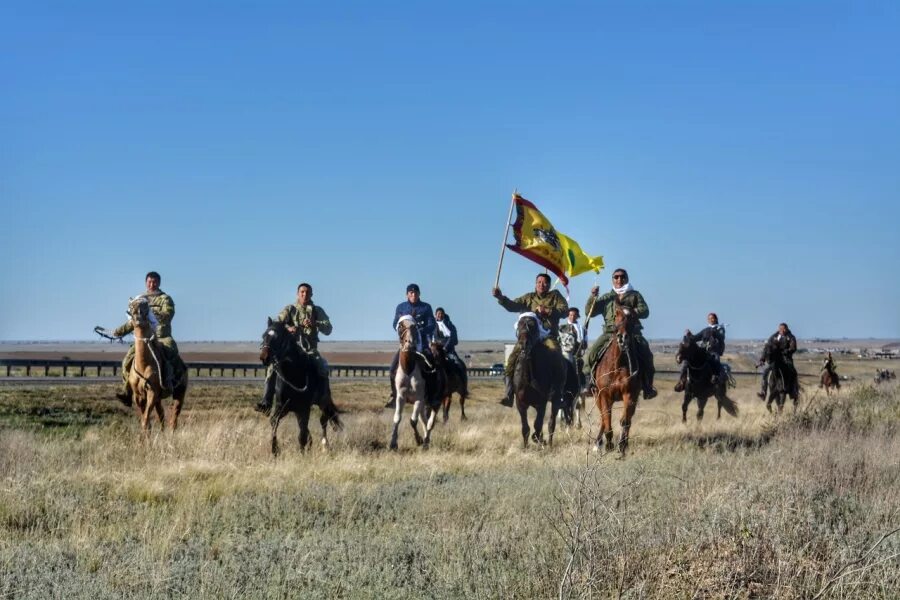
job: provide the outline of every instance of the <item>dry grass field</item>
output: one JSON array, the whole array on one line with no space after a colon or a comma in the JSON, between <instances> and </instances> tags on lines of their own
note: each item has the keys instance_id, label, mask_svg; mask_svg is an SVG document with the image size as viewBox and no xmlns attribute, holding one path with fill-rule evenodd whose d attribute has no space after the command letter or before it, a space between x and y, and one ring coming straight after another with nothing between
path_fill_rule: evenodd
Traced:
<instances>
[{"instance_id":1,"label":"dry grass field","mask_svg":"<svg viewBox=\"0 0 900 600\"><path fill-rule=\"evenodd\" d=\"M253 387L193 386L177 433L155 431L149 444L139 439L137 419L112 399L112 386L0 387L0 598L332 598L605 598L897 598L900 585L900 391L856 382L829 399L810 384L798 412L771 417L753 394L755 383L745 378L732 393L742 412L717 422L712 403L702 423L681 424L680 400L663 379L659 398L639 404L626 459L592 452L589 442L596 429L596 415L590 415L583 429L558 430L553 448L522 450L517 413L495 404L499 383L475 381L467 410L470 420L460 423L456 404L449 424L436 426L430 451L416 449L408 424L401 427L400 452L387 451L391 413L383 409L386 384L335 381L335 398L344 411L345 431L330 434L331 446L301 453L296 443L297 424L285 419L280 434L284 451L279 461L270 458L266 420L251 410L259 391Z\"/></svg>"}]
</instances>

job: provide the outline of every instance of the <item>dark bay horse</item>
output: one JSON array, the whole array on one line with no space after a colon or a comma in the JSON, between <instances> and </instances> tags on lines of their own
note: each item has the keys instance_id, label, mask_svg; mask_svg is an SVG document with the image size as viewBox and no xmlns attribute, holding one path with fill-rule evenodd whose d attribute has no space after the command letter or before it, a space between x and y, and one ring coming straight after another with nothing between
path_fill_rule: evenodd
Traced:
<instances>
[{"instance_id":1,"label":"dark bay horse","mask_svg":"<svg viewBox=\"0 0 900 600\"><path fill-rule=\"evenodd\" d=\"M449 412L453 394L456 393L459 397L459 401L461 412L461 420L467 420L465 412L465 402L468 396L467 373L465 365L452 361L443 345L437 341L432 341L430 347L436 368L442 370L445 374L446 385L440 394L443 411L443 423L449 422Z\"/></svg>"},{"instance_id":2,"label":"dark bay horse","mask_svg":"<svg viewBox=\"0 0 900 600\"><path fill-rule=\"evenodd\" d=\"M520 316L516 326L517 342L522 348L513 369L512 384L516 406L520 416L523 447L527 448L530 432L532 441L539 445L544 445L542 429L548 403L552 406L548 427L549 443L552 447L556 421L556 411L563 407L561 395L566 375L564 358L544 345L540 339L539 323L532 313L525 313ZM528 420L528 407L535 409L534 432L530 431Z\"/></svg>"},{"instance_id":3,"label":"dark bay horse","mask_svg":"<svg viewBox=\"0 0 900 600\"><path fill-rule=\"evenodd\" d=\"M416 444L426 449L430 446L430 438L441 403L441 395L446 385L443 372L428 362L422 354L417 351L420 334L412 317L401 317L397 324L397 329L400 346L398 368L394 379L397 392L390 445L390 449L398 450L398 434L404 404L409 403L413 405L410 423L414 433ZM425 432L424 438L419 432L418 423L421 419Z\"/></svg>"},{"instance_id":4,"label":"dark bay horse","mask_svg":"<svg viewBox=\"0 0 900 600\"><path fill-rule=\"evenodd\" d=\"M601 449L602 437L606 438L605 449L610 452L614 447L612 440L611 412L613 403L618 400L622 401L621 431L618 446L619 453L623 456L627 448L632 420L635 412L641 387L637 351L630 332L638 319L634 310L617 302L615 306L615 334L608 343L605 351L593 370L595 400L600 416L599 432L596 441L596 448Z\"/></svg>"},{"instance_id":5,"label":"dark bay horse","mask_svg":"<svg viewBox=\"0 0 900 600\"><path fill-rule=\"evenodd\" d=\"M700 347L693 338L690 331L687 331L676 354L676 362L685 361L688 367L682 407L683 423L687 421L686 416L689 403L692 398L696 398L698 407L697 420L701 421L703 417L705 406L710 396L714 396L718 404L717 420L720 416L723 409L732 416L737 416L738 410L737 405L727 395L727 376L723 373L716 373L717 365L713 360L708 351ZM714 374L717 378L716 383L712 383Z\"/></svg>"},{"instance_id":6,"label":"dark bay horse","mask_svg":"<svg viewBox=\"0 0 900 600\"><path fill-rule=\"evenodd\" d=\"M798 403L798 384L796 372L791 364L786 360L781 352L777 351L768 352L771 368L768 375L768 393L766 403L767 411L772 412L771 406L774 401L780 414L783 410L786 399L790 396L793 400L793 404L795 411Z\"/></svg>"},{"instance_id":7,"label":"dark bay horse","mask_svg":"<svg viewBox=\"0 0 900 600\"><path fill-rule=\"evenodd\" d=\"M327 446L327 426L330 421L335 429L340 430L343 426L339 417L339 411L327 390L326 384L312 359L298 348L294 335L290 333L284 323L270 318L260 346L260 359L265 366L272 366L273 372L271 376L276 378L275 392L270 417L272 455L277 456L279 452L277 429L282 418L290 412L295 414L299 428L299 442L301 449L305 451L311 443L309 421L312 405L317 404L321 411L320 422L322 429L322 444Z\"/></svg>"}]
</instances>

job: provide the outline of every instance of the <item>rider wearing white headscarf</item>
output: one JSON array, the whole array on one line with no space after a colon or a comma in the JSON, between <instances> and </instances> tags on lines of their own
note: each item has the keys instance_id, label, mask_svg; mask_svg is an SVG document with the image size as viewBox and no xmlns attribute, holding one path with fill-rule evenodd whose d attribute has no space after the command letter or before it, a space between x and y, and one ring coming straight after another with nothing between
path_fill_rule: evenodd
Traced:
<instances>
[{"instance_id":1,"label":"rider wearing white headscarf","mask_svg":"<svg viewBox=\"0 0 900 600\"><path fill-rule=\"evenodd\" d=\"M601 356L601 352L616 332L615 320L616 302L634 310L638 319L649 318L649 308L643 296L631 286L626 269L618 268L613 273L613 289L602 296L598 296L599 289L596 285L591 291L591 296L587 302L585 312L587 319L602 314L604 318L604 330L591 346L587 354L588 378L590 378L594 366ZM653 385L655 370L652 353L646 340L641 333L642 327L640 321L636 321L631 332L636 343L644 396L647 400L654 397L658 394Z\"/></svg>"}]
</instances>

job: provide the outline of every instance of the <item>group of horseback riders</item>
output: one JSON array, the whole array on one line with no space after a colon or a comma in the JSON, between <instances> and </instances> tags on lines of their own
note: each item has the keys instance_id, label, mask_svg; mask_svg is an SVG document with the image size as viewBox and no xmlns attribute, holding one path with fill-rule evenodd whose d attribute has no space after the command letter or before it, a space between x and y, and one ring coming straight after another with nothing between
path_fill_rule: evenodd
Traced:
<instances>
[{"instance_id":1,"label":"group of horseback riders","mask_svg":"<svg viewBox=\"0 0 900 600\"><path fill-rule=\"evenodd\" d=\"M590 382L592 371L616 333L615 314L617 304L632 309L636 316L630 334L634 341L644 398L649 399L658 395L654 385L654 359L648 343L643 336L640 320L649 317L649 308L643 296L630 284L627 270L619 268L612 273L612 289L600 296L598 286L593 287L585 307L587 321L601 314L604 320L603 331L586 351L586 327L578 324L579 310L569 306L564 296L557 290L551 290L550 276L543 272L536 276L534 291L510 300L496 287L491 291L499 304L509 312L532 313L539 319L543 334L542 344L562 359L576 365L581 381ZM427 362L432 360L428 342L440 343L448 359L447 368L465 375L465 365L455 351L458 340L457 329L441 306L435 311L421 299L419 285L412 283L406 287L406 300L397 305L392 323L394 330L401 317L409 316L415 321L419 334L418 350ZM296 302L283 308L277 317L296 338L299 346L313 361L324 383L321 394L330 396L328 363L318 351L319 334L330 335L333 328L325 309L313 303L313 290L310 284L301 282L298 286ZM172 336L171 323L175 313L175 303L171 297L160 289L161 276L152 270L145 277L146 290L142 295L149 304L154 335L163 355L162 368L164 390L170 393L187 370ZM766 365L762 373L759 397L766 398L768 374L776 362L789 370L795 387L797 379L792 359L797 347L796 339L786 324L782 322L765 344L759 365ZM725 348L725 329L715 313L708 313L708 326L696 334L686 333L708 353L714 378L727 376L720 361ZM513 399L511 374L522 350L517 344L511 352L504 369L506 392L500 403L512 407ZM132 344L122 362L123 386L117 396L124 404L131 405L132 392L126 381L136 353ZM271 409L275 386L271 364L267 370L264 396L255 409L266 413ZM130 319L110 333L98 326L97 332L109 338L121 338L134 330ZM393 406L396 395L394 380L398 359L396 354L391 365L391 396L387 406ZM682 391L685 386L687 367L684 363L675 391ZM822 369L835 370L830 352ZM558 321L567 319L561 328ZM789 392L795 397L796 387ZM559 341L562 331L564 344Z\"/></svg>"},{"instance_id":2,"label":"group of horseback riders","mask_svg":"<svg viewBox=\"0 0 900 600\"><path fill-rule=\"evenodd\" d=\"M658 395L653 383L655 372L652 353L646 340L641 333L642 327L639 320L649 317L649 309L642 295L630 285L627 270L619 268L613 272L612 290L600 296L598 286L593 287L584 312L588 320L598 315L603 315L604 325L603 332L593 343L587 353L586 372L581 375L586 380L616 332L615 319L616 304L626 306L634 310L637 317L631 332L637 351L644 397L649 399ZM566 326L569 330L577 326L578 309L571 311L566 300L559 291L550 289L550 277L545 272L536 276L534 291L513 299L507 298L497 286L491 292L506 311L521 313L530 312L535 314L546 333L542 341L545 347L564 358L560 342L559 320L569 315ZM512 374L522 349L517 344L510 354L504 369L505 394L500 403L506 406L513 406ZM586 346L583 330L577 328L582 332L579 346Z\"/></svg>"}]
</instances>

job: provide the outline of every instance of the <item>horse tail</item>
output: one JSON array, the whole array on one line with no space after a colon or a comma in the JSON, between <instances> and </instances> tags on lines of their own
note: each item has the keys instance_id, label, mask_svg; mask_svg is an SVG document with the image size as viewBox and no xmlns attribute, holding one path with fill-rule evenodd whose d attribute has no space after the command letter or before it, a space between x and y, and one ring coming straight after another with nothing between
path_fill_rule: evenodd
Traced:
<instances>
[{"instance_id":1,"label":"horse tail","mask_svg":"<svg viewBox=\"0 0 900 600\"><path fill-rule=\"evenodd\" d=\"M719 405L723 409L730 415L734 417L738 415L739 410L737 404L724 393L717 397Z\"/></svg>"},{"instance_id":2,"label":"horse tail","mask_svg":"<svg viewBox=\"0 0 900 600\"><path fill-rule=\"evenodd\" d=\"M334 403L329 393L320 406L325 420L331 422L336 431L343 430L343 423L340 418L341 411Z\"/></svg>"}]
</instances>

